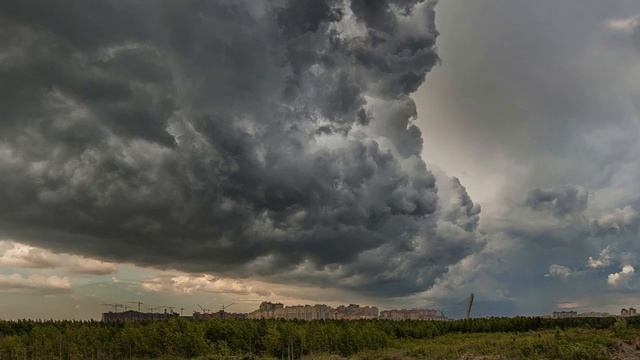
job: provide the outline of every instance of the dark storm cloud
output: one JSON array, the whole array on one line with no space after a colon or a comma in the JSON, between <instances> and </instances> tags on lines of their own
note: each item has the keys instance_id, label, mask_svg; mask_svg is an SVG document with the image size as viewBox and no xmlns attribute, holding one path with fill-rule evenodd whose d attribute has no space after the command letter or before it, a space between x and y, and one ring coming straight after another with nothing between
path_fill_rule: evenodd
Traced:
<instances>
[{"instance_id":1,"label":"dark storm cloud","mask_svg":"<svg viewBox=\"0 0 640 360\"><path fill-rule=\"evenodd\" d=\"M569 185L561 187L548 189L535 189L530 191L527 198L526 204L534 210L547 210L557 216L561 216L583 212L587 208L588 200L588 193L583 187L572 185Z\"/></svg>"},{"instance_id":2,"label":"dark storm cloud","mask_svg":"<svg viewBox=\"0 0 640 360\"><path fill-rule=\"evenodd\" d=\"M145 265L268 278L274 280L324 284L382 294L405 294L428 288L435 277L481 245L476 233L479 211L457 180L441 179L442 186L452 188L445 197L438 195L436 180L421 159L422 137L414 123L416 111L410 96L438 60L435 50L434 1L296 1L262 2L221 0L217 1L4 1L0 6L0 104L3 114L0 129L0 235L56 249Z\"/></svg>"}]
</instances>

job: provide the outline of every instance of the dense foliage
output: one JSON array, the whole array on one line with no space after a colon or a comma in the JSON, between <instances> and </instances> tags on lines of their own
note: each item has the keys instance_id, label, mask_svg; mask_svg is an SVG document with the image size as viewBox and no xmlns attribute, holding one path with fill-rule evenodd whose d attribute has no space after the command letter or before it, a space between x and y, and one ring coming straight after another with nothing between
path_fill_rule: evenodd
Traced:
<instances>
[{"instance_id":1,"label":"dense foliage","mask_svg":"<svg viewBox=\"0 0 640 360\"><path fill-rule=\"evenodd\" d=\"M249 358L258 355L270 355L280 358L299 358L301 354L328 353L347 355L367 349L380 349L399 339L428 339L447 334L499 332L523 332L539 330L579 328L600 329L616 329L622 320L614 318L585 318L553 319L518 317L514 318L494 318L448 321L385 321L381 320L333 321L227 320L196 321L181 319L140 323L117 323L58 321L0 321L0 359L109 359L152 358L170 356L189 358L208 355L234 355ZM640 327L640 317L625 319L625 326Z\"/></svg>"}]
</instances>

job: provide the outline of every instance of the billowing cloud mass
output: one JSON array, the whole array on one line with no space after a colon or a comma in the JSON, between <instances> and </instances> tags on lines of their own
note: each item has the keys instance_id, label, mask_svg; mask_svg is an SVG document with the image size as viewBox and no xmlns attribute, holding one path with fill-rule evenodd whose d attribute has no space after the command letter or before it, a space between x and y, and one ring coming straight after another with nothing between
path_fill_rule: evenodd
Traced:
<instances>
[{"instance_id":1,"label":"billowing cloud mass","mask_svg":"<svg viewBox=\"0 0 640 360\"><path fill-rule=\"evenodd\" d=\"M630 265L626 265L622 267L621 272L610 274L608 277L608 283L613 286L620 286L628 284L630 280L634 277L635 271L634 267Z\"/></svg>"},{"instance_id":2,"label":"billowing cloud mass","mask_svg":"<svg viewBox=\"0 0 640 360\"><path fill-rule=\"evenodd\" d=\"M276 281L333 286L380 295L405 295L424 290L451 265L481 248L483 241L477 230L480 208L474 204L458 180L434 176L421 157L423 136L414 122L417 115L411 95L439 59L435 51L434 1L406 0L370 1L357 0L237 1L49 1L14 0L0 3L0 107L3 113L0 134L0 236L64 252L191 272L251 276ZM580 206L579 201L551 194L550 200L561 213ZM199 287L199 280L170 279L168 287ZM31 255L19 258L37 265L41 256ZM164 279L148 285L165 287Z\"/></svg>"},{"instance_id":3,"label":"billowing cloud mass","mask_svg":"<svg viewBox=\"0 0 640 360\"><path fill-rule=\"evenodd\" d=\"M588 192L580 186L564 186L563 187L552 189L535 189L530 191L527 200L527 205L536 210L547 210L557 216L561 216L581 212L587 208L588 196Z\"/></svg>"}]
</instances>

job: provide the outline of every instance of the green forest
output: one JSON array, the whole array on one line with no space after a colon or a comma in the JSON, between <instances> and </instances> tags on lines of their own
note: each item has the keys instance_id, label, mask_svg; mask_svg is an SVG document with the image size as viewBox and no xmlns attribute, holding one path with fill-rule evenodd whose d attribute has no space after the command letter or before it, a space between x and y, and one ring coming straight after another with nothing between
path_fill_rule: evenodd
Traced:
<instances>
[{"instance_id":1,"label":"green forest","mask_svg":"<svg viewBox=\"0 0 640 360\"><path fill-rule=\"evenodd\" d=\"M198 321L183 319L149 322L106 323L95 321L0 321L0 359L138 359L161 358L189 359L193 358L210 359L249 359L271 357L277 359L296 359L324 354L345 356L362 355L366 358L379 358L374 352L405 345L410 347L418 341L443 338L471 339L478 334L494 334L498 337L503 337L507 334L537 334L542 340L542 334L553 336L559 341L565 332L580 329L595 332L600 331L626 338L637 333L640 328L640 317L628 318L579 318L557 319L518 317L514 318L490 318L448 321L396 321L374 320L344 321L337 320L325 321L245 320L220 320ZM589 358L583 354L575 359Z\"/></svg>"}]
</instances>

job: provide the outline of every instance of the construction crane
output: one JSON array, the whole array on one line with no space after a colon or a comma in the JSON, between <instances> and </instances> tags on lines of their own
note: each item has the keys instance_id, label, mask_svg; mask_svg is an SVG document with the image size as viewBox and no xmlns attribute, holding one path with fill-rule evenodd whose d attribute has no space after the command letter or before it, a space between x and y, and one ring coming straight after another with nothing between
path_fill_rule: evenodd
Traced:
<instances>
[{"instance_id":1,"label":"construction crane","mask_svg":"<svg viewBox=\"0 0 640 360\"><path fill-rule=\"evenodd\" d=\"M137 304L137 309L139 313L141 309L141 305L143 304L143 302L137 301L130 301L127 303L136 304Z\"/></svg>"},{"instance_id":2,"label":"construction crane","mask_svg":"<svg viewBox=\"0 0 640 360\"><path fill-rule=\"evenodd\" d=\"M468 303L466 315L466 319L470 319L472 306L473 304L474 299L474 295L475 294L471 293L469 298Z\"/></svg>"},{"instance_id":3,"label":"construction crane","mask_svg":"<svg viewBox=\"0 0 640 360\"><path fill-rule=\"evenodd\" d=\"M227 305L224 305L223 303L221 312L220 314L222 319L226 318L225 317L225 310L229 307L235 304L236 303L231 303Z\"/></svg>"},{"instance_id":4,"label":"construction crane","mask_svg":"<svg viewBox=\"0 0 640 360\"><path fill-rule=\"evenodd\" d=\"M118 308L125 306L121 304L108 304L104 303L106 304L100 304L103 306L113 306L114 310L114 312L118 313Z\"/></svg>"},{"instance_id":5,"label":"construction crane","mask_svg":"<svg viewBox=\"0 0 640 360\"><path fill-rule=\"evenodd\" d=\"M222 305L222 310L223 312L229 307L235 304L236 303L231 303L227 305Z\"/></svg>"}]
</instances>

